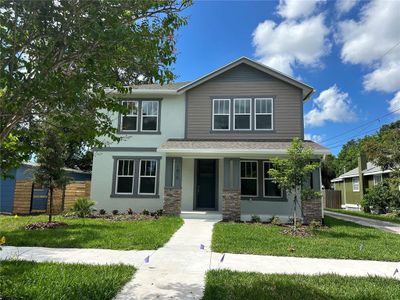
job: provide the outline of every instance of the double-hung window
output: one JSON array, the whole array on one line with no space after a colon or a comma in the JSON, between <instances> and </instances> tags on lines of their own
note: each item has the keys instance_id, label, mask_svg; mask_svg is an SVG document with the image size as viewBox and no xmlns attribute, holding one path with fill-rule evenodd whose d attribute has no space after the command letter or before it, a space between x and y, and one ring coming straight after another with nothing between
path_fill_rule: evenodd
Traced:
<instances>
[{"instance_id":1,"label":"double-hung window","mask_svg":"<svg viewBox=\"0 0 400 300\"><path fill-rule=\"evenodd\" d=\"M375 186L382 182L383 178L382 180L382 174L376 174L374 175L373 176L373 182L374 186Z\"/></svg>"},{"instance_id":2,"label":"double-hung window","mask_svg":"<svg viewBox=\"0 0 400 300\"><path fill-rule=\"evenodd\" d=\"M121 130L124 131L136 131L138 130L137 125L138 127L138 101L122 101L122 105L126 108L128 109L128 110L127 114L123 115L121 115Z\"/></svg>"},{"instance_id":3,"label":"double-hung window","mask_svg":"<svg viewBox=\"0 0 400 300\"><path fill-rule=\"evenodd\" d=\"M251 99L244 99L238 98L240 99L234 99L234 120L233 118L234 125L234 129L237 130L250 130L251 128Z\"/></svg>"},{"instance_id":4,"label":"double-hung window","mask_svg":"<svg viewBox=\"0 0 400 300\"><path fill-rule=\"evenodd\" d=\"M272 130L273 128L273 99L271 98L255 98L255 118L254 122L255 130Z\"/></svg>"},{"instance_id":5,"label":"double-hung window","mask_svg":"<svg viewBox=\"0 0 400 300\"><path fill-rule=\"evenodd\" d=\"M139 195L155 195L156 193L156 187L157 165L157 160L148 160L142 159L144 160L140 160L140 165L139 186Z\"/></svg>"},{"instance_id":6,"label":"double-hung window","mask_svg":"<svg viewBox=\"0 0 400 300\"><path fill-rule=\"evenodd\" d=\"M257 182L258 174L258 165L257 161L241 161L241 174L240 178L241 186L241 195L244 196L256 196L258 195L257 190L258 180Z\"/></svg>"},{"instance_id":7,"label":"double-hung window","mask_svg":"<svg viewBox=\"0 0 400 300\"><path fill-rule=\"evenodd\" d=\"M212 129L215 130L230 130L230 99L213 99L213 114Z\"/></svg>"},{"instance_id":8,"label":"double-hung window","mask_svg":"<svg viewBox=\"0 0 400 300\"><path fill-rule=\"evenodd\" d=\"M263 162L263 181L264 197L283 197L283 195L282 191L279 187L278 184L273 181L274 178L271 177L269 173L269 169L273 167L272 163L268 162Z\"/></svg>"},{"instance_id":9,"label":"double-hung window","mask_svg":"<svg viewBox=\"0 0 400 300\"><path fill-rule=\"evenodd\" d=\"M353 192L358 192L360 191L359 184L359 178L357 177L353 177L352 180L352 186Z\"/></svg>"},{"instance_id":10,"label":"double-hung window","mask_svg":"<svg viewBox=\"0 0 400 300\"><path fill-rule=\"evenodd\" d=\"M141 121L141 131L150 132L155 132L158 130L159 106L159 102L157 101L142 101L142 107L141 112L142 116Z\"/></svg>"},{"instance_id":11,"label":"double-hung window","mask_svg":"<svg viewBox=\"0 0 400 300\"><path fill-rule=\"evenodd\" d=\"M118 194L133 194L134 178L134 160L126 160L122 159L117 161L117 171L115 189L115 193Z\"/></svg>"}]
</instances>

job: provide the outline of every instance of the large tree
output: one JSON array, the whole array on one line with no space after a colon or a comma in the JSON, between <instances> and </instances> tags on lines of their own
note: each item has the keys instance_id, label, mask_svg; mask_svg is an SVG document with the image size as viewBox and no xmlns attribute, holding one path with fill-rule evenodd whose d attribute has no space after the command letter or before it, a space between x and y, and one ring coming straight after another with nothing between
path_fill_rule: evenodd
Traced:
<instances>
[{"instance_id":1,"label":"large tree","mask_svg":"<svg viewBox=\"0 0 400 300\"><path fill-rule=\"evenodd\" d=\"M338 155L337 163L335 164L336 170L336 175L340 175L357 167L358 163L358 158L360 154L360 140L355 140L351 139L353 140L348 141L342 148Z\"/></svg>"},{"instance_id":2,"label":"large tree","mask_svg":"<svg viewBox=\"0 0 400 300\"><path fill-rule=\"evenodd\" d=\"M186 18L181 16L180 12L189 5L191 1L155 0L126 0L122 1L106 0L64 0L60 1L40 0L22 1L0 0L0 135L1 169L3 173L9 168L17 165L32 153L38 150L35 141L39 139L42 133L39 129L49 114L65 127L79 127L81 131L74 131L74 139L83 140L86 147L101 146L105 140L99 140L98 136L107 136L109 140L118 140L107 111L125 111L108 91L129 92L129 85L145 82L158 82L162 84L174 79L171 65L176 61L175 38L175 31L186 23ZM8 155L14 152L19 156Z\"/></svg>"}]
</instances>

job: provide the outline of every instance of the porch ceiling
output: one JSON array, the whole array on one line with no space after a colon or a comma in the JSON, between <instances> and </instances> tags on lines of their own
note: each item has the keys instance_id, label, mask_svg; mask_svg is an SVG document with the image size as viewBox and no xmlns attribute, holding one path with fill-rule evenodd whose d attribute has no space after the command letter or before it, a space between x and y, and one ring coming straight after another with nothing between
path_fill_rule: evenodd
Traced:
<instances>
[{"instance_id":1,"label":"porch ceiling","mask_svg":"<svg viewBox=\"0 0 400 300\"><path fill-rule=\"evenodd\" d=\"M287 149L290 147L291 141L253 140L228 140L230 141L222 140L177 140L171 139L161 145L157 150L159 152L174 154L198 154L203 155L207 154L228 155L263 155L267 154L278 155L282 155L287 154ZM311 141L304 141L305 146L310 147L313 151L315 155L324 155L330 153L328 149L318 144Z\"/></svg>"}]
</instances>

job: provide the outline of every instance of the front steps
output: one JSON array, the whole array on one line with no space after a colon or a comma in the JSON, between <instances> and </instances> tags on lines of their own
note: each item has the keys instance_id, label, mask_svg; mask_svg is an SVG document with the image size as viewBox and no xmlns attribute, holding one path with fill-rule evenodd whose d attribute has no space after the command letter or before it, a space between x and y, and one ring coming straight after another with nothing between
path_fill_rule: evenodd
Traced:
<instances>
[{"instance_id":1,"label":"front steps","mask_svg":"<svg viewBox=\"0 0 400 300\"><path fill-rule=\"evenodd\" d=\"M218 221L222 220L222 213L215 211L182 211L180 215L182 219L201 219L214 220Z\"/></svg>"}]
</instances>

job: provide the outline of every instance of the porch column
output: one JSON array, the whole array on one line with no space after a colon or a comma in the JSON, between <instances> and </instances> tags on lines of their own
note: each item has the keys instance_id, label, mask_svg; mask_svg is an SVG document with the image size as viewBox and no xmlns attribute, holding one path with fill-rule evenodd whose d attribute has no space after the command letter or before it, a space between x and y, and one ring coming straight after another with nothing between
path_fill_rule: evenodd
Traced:
<instances>
[{"instance_id":1,"label":"porch column","mask_svg":"<svg viewBox=\"0 0 400 300\"><path fill-rule=\"evenodd\" d=\"M165 185L164 190L164 198L163 209L165 214L170 215L179 215L181 212L182 188L182 158L176 157L167 157L166 160Z\"/></svg>"},{"instance_id":2,"label":"porch column","mask_svg":"<svg viewBox=\"0 0 400 300\"><path fill-rule=\"evenodd\" d=\"M223 210L222 212L223 216L223 220L232 221L239 221L241 216L240 201L241 194L240 193L240 158L224 158L224 177L223 200Z\"/></svg>"}]
</instances>

